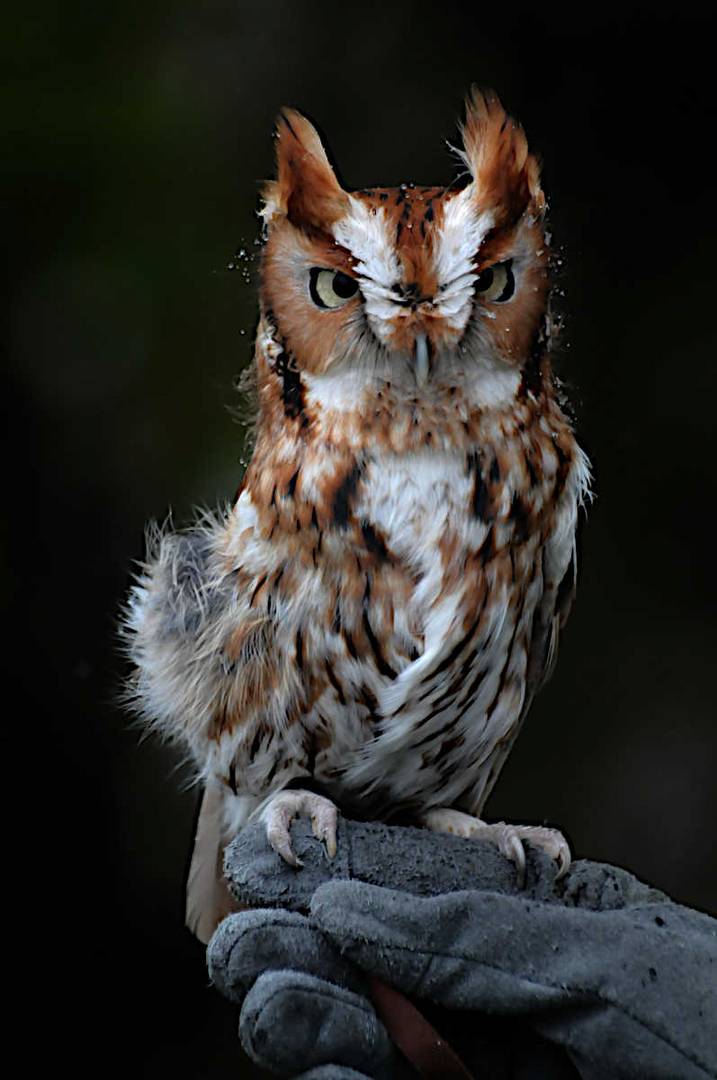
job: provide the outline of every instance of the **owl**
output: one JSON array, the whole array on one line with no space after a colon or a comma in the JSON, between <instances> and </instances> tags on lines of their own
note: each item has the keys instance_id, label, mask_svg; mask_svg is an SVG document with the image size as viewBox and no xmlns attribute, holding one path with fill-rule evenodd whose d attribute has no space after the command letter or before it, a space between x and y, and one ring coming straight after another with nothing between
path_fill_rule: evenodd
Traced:
<instances>
[{"instance_id":1,"label":"owl","mask_svg":"<svg viewBox=\"0 0 717 1080\"><path fill-rule=\"evenodd\" d=\"M550 263L539 168L520 126L506 114L494 92L471 91L461 131L463 174L448 187L413 185L348 191L341 187L314 126L295 109L281 112L276 131L276 177L263 188L260 310L254 359L257 411L253 454L232 507L186 531L152 530L145 565L128 602L123 629L133 665L130 698L148 724L185 748L205 789L188 888L188 924L205 941L228 906L220 865L223 847L250 819L264 822L268 842L285 862L298 867L289 832L293 818L306 814L330 858L336 851L337 811L362 819L401 820L494 843L524 873L526 841L545 849L566 869L568 844L556 830L481 821L481 811L552 663L575 588L577 519L589 487L589 463L578 445L551 372Z\"/></svg>"}]
</instances>

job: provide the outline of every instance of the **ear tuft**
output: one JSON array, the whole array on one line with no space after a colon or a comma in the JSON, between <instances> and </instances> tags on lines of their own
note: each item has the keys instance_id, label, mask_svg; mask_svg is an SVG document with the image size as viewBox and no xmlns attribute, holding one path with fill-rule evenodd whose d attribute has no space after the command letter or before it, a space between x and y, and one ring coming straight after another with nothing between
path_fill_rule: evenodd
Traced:
<instances>
[{"instance_id":1,"label":"ear tuft","mask_svg":"<svg viewBox=\"0 0 717 1080\"><path fill-rule=\"evenodd\" d=\"M472 175L475 197L481 206L493 211L498 226L516 221L530 206L535 216L541 216L545 209L545 200L540 186L539 167L537 160L528 150L527 140L522 127L507 114L494 91L480 89L474 86L466 99L466 118L462 128L464 150L462 155Z\"/></svg>"},{"instance_id":2,"label":"ear tuft","mask_svg":"<svg viewBox=\"0 0 717 1080\"><path fill-rule=\"evenodd\" d=\"M277 179L266 184L262 192L265 203L262 215L267 223L280 216L286 217L292 224L302 229L327 231L336 220L345 214L348 208L348 197L339 184L316 130L306 117L294 109L284 108L278 116L276 134Z\"/></svg>"}]
</instances>

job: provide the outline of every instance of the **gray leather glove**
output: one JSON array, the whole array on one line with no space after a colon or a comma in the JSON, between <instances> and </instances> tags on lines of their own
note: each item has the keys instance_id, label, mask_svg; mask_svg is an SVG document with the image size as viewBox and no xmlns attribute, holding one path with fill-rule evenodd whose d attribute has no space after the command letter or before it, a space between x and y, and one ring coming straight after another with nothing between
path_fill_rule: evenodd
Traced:
<instances>
[{"instance_id":1,"label":"gray leather glove","mask_svg":"<svg viewBox=\"0 0 717 1080\"><path fill-rule=\"evenodd\" d=\"M376 1011L385 1016L379 991L387 983L409 997L453 1046L476 1078L550 1078L696 1080L717 1076L717 921L680 906L621 869L581 860L557 883L555 864L540 852L529 850L526 887L518 891L513 867L492 846L416 829L341 821L337 857L330 863L305 822L294 824L291 839L305 867L293 871L269 849L261 825L245 830L227 850L226 873L237 901L254 909L233 914L220 925L207 950L214 985L240 1005L240 1037L246 1052L259 1064L279 1074L313 1080L417 1076L393 1043Z\"/></svg>"}]
</instances>

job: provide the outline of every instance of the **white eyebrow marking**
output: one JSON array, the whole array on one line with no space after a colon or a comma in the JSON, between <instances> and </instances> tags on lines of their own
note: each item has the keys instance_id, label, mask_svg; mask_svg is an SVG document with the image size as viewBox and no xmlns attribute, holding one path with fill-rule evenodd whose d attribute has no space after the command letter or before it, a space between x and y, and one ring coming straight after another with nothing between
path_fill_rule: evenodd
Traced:
<instances>
[{"instance_id":1,"label":"white eyebrow marking","mask_svg":"<svg viewBox=\"0 0 717 1080\"><path fill-rule=\"evenodd\" d=\"M354 269L359 276L361 288L364 298L364 309L374 332L384 344L388 339L388 322L396 313L396 295L393 289L402 280L402 269L395 248L394 238L383 208L370 208L354 196L350 196L350 212L334 224L332 232L337 242L348 249L358 261Z\"/></svg>"},{"instance_id":2,"label":"white eyebrow marking","mask_svg":"<svg viewBox=\"0 0 717 1080\"><path fill-rule=\"evenodd\" d=\"M358 261L356 271L376 284L389 289L400 281L401 269L395 248L394 238L388 225L383 207L370 208L354 196L350 196L350 212L335 223L332 231L337 242L348 249Z\"/></svg>"},{"instance_id":3,"label":"white eyebrow marking","mask_svg":"<svg viewBox=\"0 0 717 1080\"><path fill-rule=\"evenodd\" d=\"M440 286L437 304L440 311L455 327L462 329L467 323L473 305L473 288L477 275L474 264L476 254L494 223L494 216L490 210L481 210L477 204L472 184L445 203L443 223L436 236L434 267Z\"/></svg>"},{"instance_id":4,"label":"white eyebrow marking","mask_svg":"<svg viewBox=\"0 0 717 1080\"><path fill-rule=\"evenodd\" d=\"M435 258L435 271L441 283L450 284L466 275L474 272L473 262L476 254L487 234L494 224L494 216L491 211L478 209L472 184L445 203L443 226L438 231Z\"/></svg>"}]
</instances>

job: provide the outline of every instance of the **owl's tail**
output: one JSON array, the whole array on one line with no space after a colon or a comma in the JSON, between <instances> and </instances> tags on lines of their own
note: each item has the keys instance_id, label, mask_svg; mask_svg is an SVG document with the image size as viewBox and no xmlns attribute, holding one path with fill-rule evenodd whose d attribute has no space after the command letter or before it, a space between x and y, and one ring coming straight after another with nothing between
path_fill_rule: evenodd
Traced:
<instances>
[{"instance_id":1,"label":"owl's tail","mask_svg":"<svg viewBox=\"0 0 717 1080\"><path fill-rule=\"evenodd\" d=\"M207 944L218 924L233 911L238 910L238 906L231 895L223 871L223 851L225 843L223 824L223 800L221 791L211 783L205 789L200 807L192 856L187 883L185 921L188 928L202 943Z\"/></svg>"}]
</instances>

